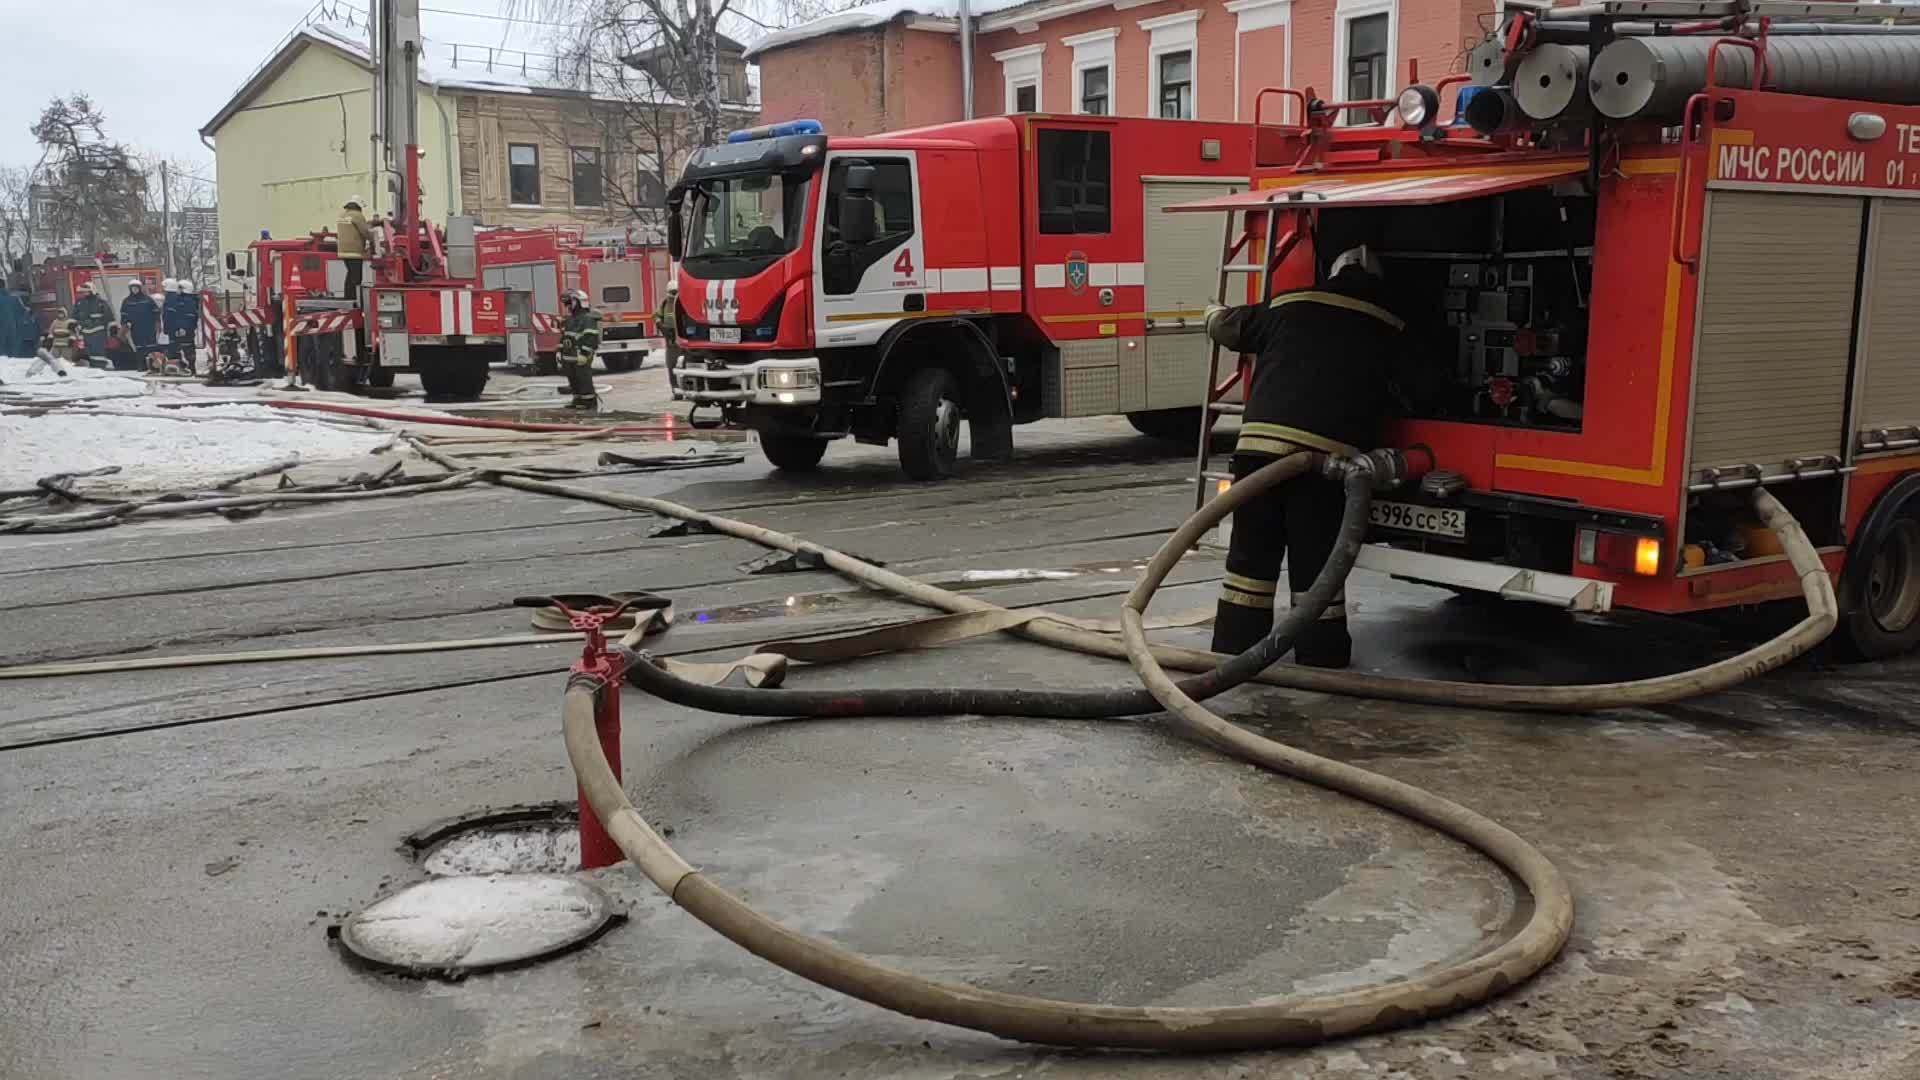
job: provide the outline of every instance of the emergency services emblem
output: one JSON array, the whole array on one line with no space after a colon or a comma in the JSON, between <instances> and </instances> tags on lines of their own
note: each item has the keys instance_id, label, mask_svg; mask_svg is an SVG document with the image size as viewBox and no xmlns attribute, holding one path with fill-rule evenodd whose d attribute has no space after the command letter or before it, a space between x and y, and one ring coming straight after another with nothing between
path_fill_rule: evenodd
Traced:
<instances>
[{"instance_id":1,"label":"emergency services emblem","mask_svg":"<svg viewBox=\"0 0 1920 1080\"><path fill-rule=\"evenodd\" d=\"M1080 293L1088 283L1089 273L1089 263L1084 253L1076 251L1068 254L1064 263L1066 284L1073 293Z\"/></svg>"}]
</instances>

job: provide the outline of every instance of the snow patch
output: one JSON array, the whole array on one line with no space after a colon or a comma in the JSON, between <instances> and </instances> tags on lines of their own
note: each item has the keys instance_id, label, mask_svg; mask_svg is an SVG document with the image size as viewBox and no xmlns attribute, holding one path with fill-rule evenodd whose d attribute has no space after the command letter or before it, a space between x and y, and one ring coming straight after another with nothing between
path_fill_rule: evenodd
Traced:
<instances>
[{"instance_id":1,"label":"snow patch","mask_svg":"<svg viewBox=\"0 0 1920 1080\"><path fill-rule=\"evenodd\" d=\"M877 0L872 3L861 5L796 26L771 32L755 40L744 54L749 61L768 51L820 37L851 30L880 27L899 17L914 15L942 19L958 19L958 0ZM973 0L969 10L975 18L1022 6L1033 0Z\"/></svg>"},{"instance_id":2,"label":"snow patch","mask_svg":"<svg viewBox=\"0 0 1920 1080\"><path fill-rule=\"evenodd\" d=\"M554 872L572 869L580 865L580 845L578 827L572 823L476 830L456 835L434 848L423 861L423 868L428 874L436 876L539 872Z\"/></svg>"},{"instance_id":3,"label":"snow patch","mask_svg":"<svg viewBox=\"0 0 1920 1080\"><path fill-rule=\"evenodd\" d=\"M391 446L397 437L390 433L346 428L258 405L227 405L162 411L130 404L96 412L58 412L38 416L0 415L0 489L26 489L45 476L118 466L120 473L87 481L88 490L153 491L197 488L283 460L296 459L302 464L353 460Z\"/></svg>"},{"instance_id":4,"label":"snow patch","mask_svg":"<svg viewBox=\"0 0 1920 1080\"><path fill-rule=\"evenodd\" d=\"M556 874L437 877L378 901L348 921L340 932L343 942L360 955L389 964L413 967L482 967L542 956L587 938L611 915L605 896L588 883Z\"/></svg>"},{"instance_id":5,"label":"snow patch","mask_svg":"<svg viewBox=\"0 0 1920 1080\"><path fill-rule=\"evenodd\" d=\"M148 385L142 380L87 367L67 366L70 374L64 378L44 368L29 377L28 372L39 362L32 358L0 357L0 397L58 400L140 397L148 394Z\"/></svg>"},{"instance_id":6,"label":"snow patch","mask_svg":"<svg viewBox=\"0 0 1920 1080\"><path fill-rule=\"evenodd\" d=\"M971 570L963 572L959 579L964 582L986 582L1070 579L1079 576L1078 572L1061 570L1037 569L1017 569Z\"/></svg>"}]
</instances>

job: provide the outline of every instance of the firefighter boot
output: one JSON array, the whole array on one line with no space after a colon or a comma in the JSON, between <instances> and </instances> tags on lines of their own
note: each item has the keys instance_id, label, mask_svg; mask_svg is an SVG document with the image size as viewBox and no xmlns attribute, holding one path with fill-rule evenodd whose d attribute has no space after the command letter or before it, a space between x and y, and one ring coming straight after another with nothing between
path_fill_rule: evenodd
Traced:
<instances>
[{"instance_id":1,"label":"firefighter boot","mask_svg":"<svg viewBox=\"0 0 1920 1080\"><path fill-rule=\"evenodd\" d=\"M1269 634L1273 628L1273 584L1229 572L1223 584L1214 619L1211 647L1214 652L1229 655L1237 655L1251 648Z\"/></svg>"},{"instance_id":2,"label":"firefighter boot","mask_svg":"<svg viewBox=\"0 0 1920 1080\"><path fill-rule=\"evenodd\" d=\"M598 399L594 388L590 367L582 364L570 365L569 379L573 395L569 408L592 412L598 408Z\"/></svg>"},{"instance_id":3,"label":"firefighter boot","mask_svg":"<svg viewBox=\"0 0 1920 1080\"><path fill-rule=\"evenodd\" d=\"M1295 663L1306 666L1337 669L1347 667L1351 664L1352 642L1347 625L1344 595L1343 591L1336 595L1321 617L1303 631L1297 640L1294 650ZM1296 594L1294 602L1298 603L1304 594Z\"/></svg>"}]
</instances>

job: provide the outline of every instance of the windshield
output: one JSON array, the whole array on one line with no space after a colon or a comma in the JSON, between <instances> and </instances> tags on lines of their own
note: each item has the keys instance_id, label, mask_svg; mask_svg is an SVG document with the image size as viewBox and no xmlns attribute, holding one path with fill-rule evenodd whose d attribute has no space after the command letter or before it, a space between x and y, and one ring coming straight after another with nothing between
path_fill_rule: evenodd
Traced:
<instances>
[{"instance_id":1,"label":"windshield","mask_svg":"<svg viewBox=\"0 0 1920 1080\"><path fill-rule=\"evenodd\" d=\"M771 174L699 181L692 198L692 217L687 239L686 261L708 258L748 258L778 256L798 249L804 229L804 211L809 175Z\"/></svg>"}]
</instances>

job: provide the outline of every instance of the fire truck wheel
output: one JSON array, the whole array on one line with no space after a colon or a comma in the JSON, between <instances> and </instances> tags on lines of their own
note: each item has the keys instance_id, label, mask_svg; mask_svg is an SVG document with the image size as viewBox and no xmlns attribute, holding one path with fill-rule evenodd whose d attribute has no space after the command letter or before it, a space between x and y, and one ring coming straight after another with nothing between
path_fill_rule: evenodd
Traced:
<instances>
[{"instance_id":1,"label":"fire truck wheel","mask_svg":"<svg viewBox=\"0 0 1920 1080\"><path fill-rule=\"evenodd\" d=\"M760 437L762 451L767 460L779 470L794 472L810 471L818 467L828 445L828 440L803 436L769 434L763 433Z\"/></svg>"},{"instance_id":2,"label":"fire truck wheel","mask_svg":"<svg viewBox=\"0 0 1920 1080\"><path fill-rule=\"evenodd\" d=\"M1137 432L1155 439L1191 444L1197 441L1202 414L1198 408L1173 409L1132 412L1127 414L1127 419Z\"/></svg>"},{"instance_id":3,"label":"fire truck wheel","mask_svg":"<svg viewBox=\"0 0 1920 1080\"><path fill-rule=\"evenodd\" d=\"M625 373L638 370L645 355L623 354L604 354L600 358L608 373Z\"/></svg>"},{"instance_id":4,"label":"fire truck wheel","mask_svg":"<svg viewBox=\"0 0 1920 1080\"><path fill-rule=\"evenodd\" d=\"M535 355L533 369L536 376L550 376L559 374L559 365L557 355L551 352L542 352Z\"/></svg>"},{"instance_id":5,"label":"fire truck wheel","mask_svg":"<svg viewBox=\"0 0 1920 1080\"><path fill-rule=\"evenodd\" d=\"M1883 532L1873 539L1870 548L1856 552L1848 560L1859 559L1864 572L1859 576L1850 610L1841 626L1842 646L1861 659L1876 659L1904 653L1920 643L1920 504L1909 502Z\"/></svg>"},{"instance_id":6,"label":"fire truck wheel","mask_svg":"<svg viewBox=\"0 0 1920 1080\"><path fill-rule=\"evenodd\" d=\"M368 386L376 388L388 388L393 387L396 373L394 369L372 364L366 368L366 381Z\"/></svg>"},{"instance_id":7,"label":"fire truck wheel","mask_svg":"<svg viewBox=\"0 0 1920 1080\"><path fill-rule=\"evenodd\" d=\"M416 359L416 365L424 392L430 401L455 401L474 400L480 397L489 376L488 368L476 363L456 363L450 358L434 356Z\"/></svg>"},{"instance_id":8,"label":"fire truck wheel","mask_svg":"<svg viewBox=\"0 0 1920 1080\"><path fill-rule=\"evenodd\" d=\"M943 368L929 367L914 372L904 381L899 400L897 440L899 459L903 470L911 479L925 481L942 479L954 472L962 415L959 386L953 375Z\"/></svg>"}]
</instances>

